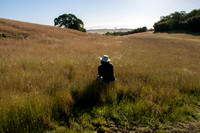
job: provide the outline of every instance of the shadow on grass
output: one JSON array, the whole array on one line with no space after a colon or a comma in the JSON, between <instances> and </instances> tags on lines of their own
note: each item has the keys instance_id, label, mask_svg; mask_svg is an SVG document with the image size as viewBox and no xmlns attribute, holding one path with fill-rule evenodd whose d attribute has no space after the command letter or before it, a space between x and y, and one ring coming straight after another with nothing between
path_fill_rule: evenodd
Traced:
<instances>
[{"instance_id":1,"label":"shadow on grass","mask_svg":"<svg viewBox=\"0 0 200 133\"><path fill-rule=\"evenodd\" d=\"M87 85L84 89L80 90L77 91L73 93L73 96L75 100L74 107L77 108L87 108L92 107L98 105L100 105L102 102L101 97L107 90L108 84L95 80L93 81Z\"/></svg>"}]
</instances>

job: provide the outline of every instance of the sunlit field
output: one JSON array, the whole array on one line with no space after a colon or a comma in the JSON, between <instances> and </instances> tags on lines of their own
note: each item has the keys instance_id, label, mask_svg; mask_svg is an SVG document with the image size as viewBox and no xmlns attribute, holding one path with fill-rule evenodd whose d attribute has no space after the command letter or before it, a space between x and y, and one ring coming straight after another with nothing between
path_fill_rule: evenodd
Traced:
<instances>
[{"instance_id":1,"label":"sunlit field","mask_svg":"<svg viewBox=\"0 0 200 133\"><path fill-rule=\"evenodd\" d=\"M88 132L92 131L103 132L127 132L131 131L142 132L199 132L200 124L200 36L181 34L154 33L148 32L120 37L113 37L81 32L73 30L32 24L2 19L0 19L0 132ZM111 60L117 80L116 84L104 84L96 81L97 74L97 69L100 64L99 56L101 57L106 53Z\"/></svg>"}]
</instances>

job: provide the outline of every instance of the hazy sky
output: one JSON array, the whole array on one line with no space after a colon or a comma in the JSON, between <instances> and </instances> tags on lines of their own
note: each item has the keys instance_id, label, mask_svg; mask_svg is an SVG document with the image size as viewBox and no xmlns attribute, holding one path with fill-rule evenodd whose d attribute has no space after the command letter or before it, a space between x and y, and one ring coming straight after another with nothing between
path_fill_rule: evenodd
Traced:
<instances>
[{"instance_id":1,"label":"hazy sky","mask_svg":"<svg viewBox=\"0 0 200 133\"><path fill-rule=\"evenodd\" d=\"M65 13L70 13L74 14L84 22L86 29L101 28L136 28L146 26L150 29L154 23L160 19L160 16L164 16L177 11L186 11L187 13L194 9L200 9L200 0L0 0L0 18L4 18L28 22L41 24L48 25L53 25L53 19Z\"/></svg>"}]
</instances>

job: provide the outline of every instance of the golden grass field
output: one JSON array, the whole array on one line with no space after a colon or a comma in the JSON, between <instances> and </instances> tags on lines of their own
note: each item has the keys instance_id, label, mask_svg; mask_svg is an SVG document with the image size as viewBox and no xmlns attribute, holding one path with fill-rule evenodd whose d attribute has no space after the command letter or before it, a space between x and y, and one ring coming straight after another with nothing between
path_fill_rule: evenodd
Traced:
<instances>
[{"instance_id":1,"label":"golden grass field","mask_svg":"<svg viewBox=\"0 0 200 133\"><path fill-rule=\"evenodd\" d=\"M140 33L121 37L106 36L81 32L73 30L27 23L3 19L0 19L0 132L95 132L127 132L131 131L142 132L200 132L200 40L200 36L195 35L181 34L154 33L150 32ZM98 66L100 62L99 58L105 54L109 56L114 67L114 71L117 79L117 83L109 85L98 83L96 80Z\"/></svg>"}]
</instances>

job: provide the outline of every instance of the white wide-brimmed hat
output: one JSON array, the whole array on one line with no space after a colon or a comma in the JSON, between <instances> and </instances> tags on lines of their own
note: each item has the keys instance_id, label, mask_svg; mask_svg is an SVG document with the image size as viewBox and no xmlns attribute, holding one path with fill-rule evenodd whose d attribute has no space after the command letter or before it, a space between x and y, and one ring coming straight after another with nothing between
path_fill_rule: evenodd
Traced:
<instances>
[{"instance_id":1,"label":"white wide-brimmed hat","mask_svg":"<svg viewBox=\"0 0 200 133\"><path fill-rule=\"evenodd\" d=\"M107 55L105 55L101 58L99 59L104 62L108 62L111 61Z\"/></svg>"}]
</instances>

